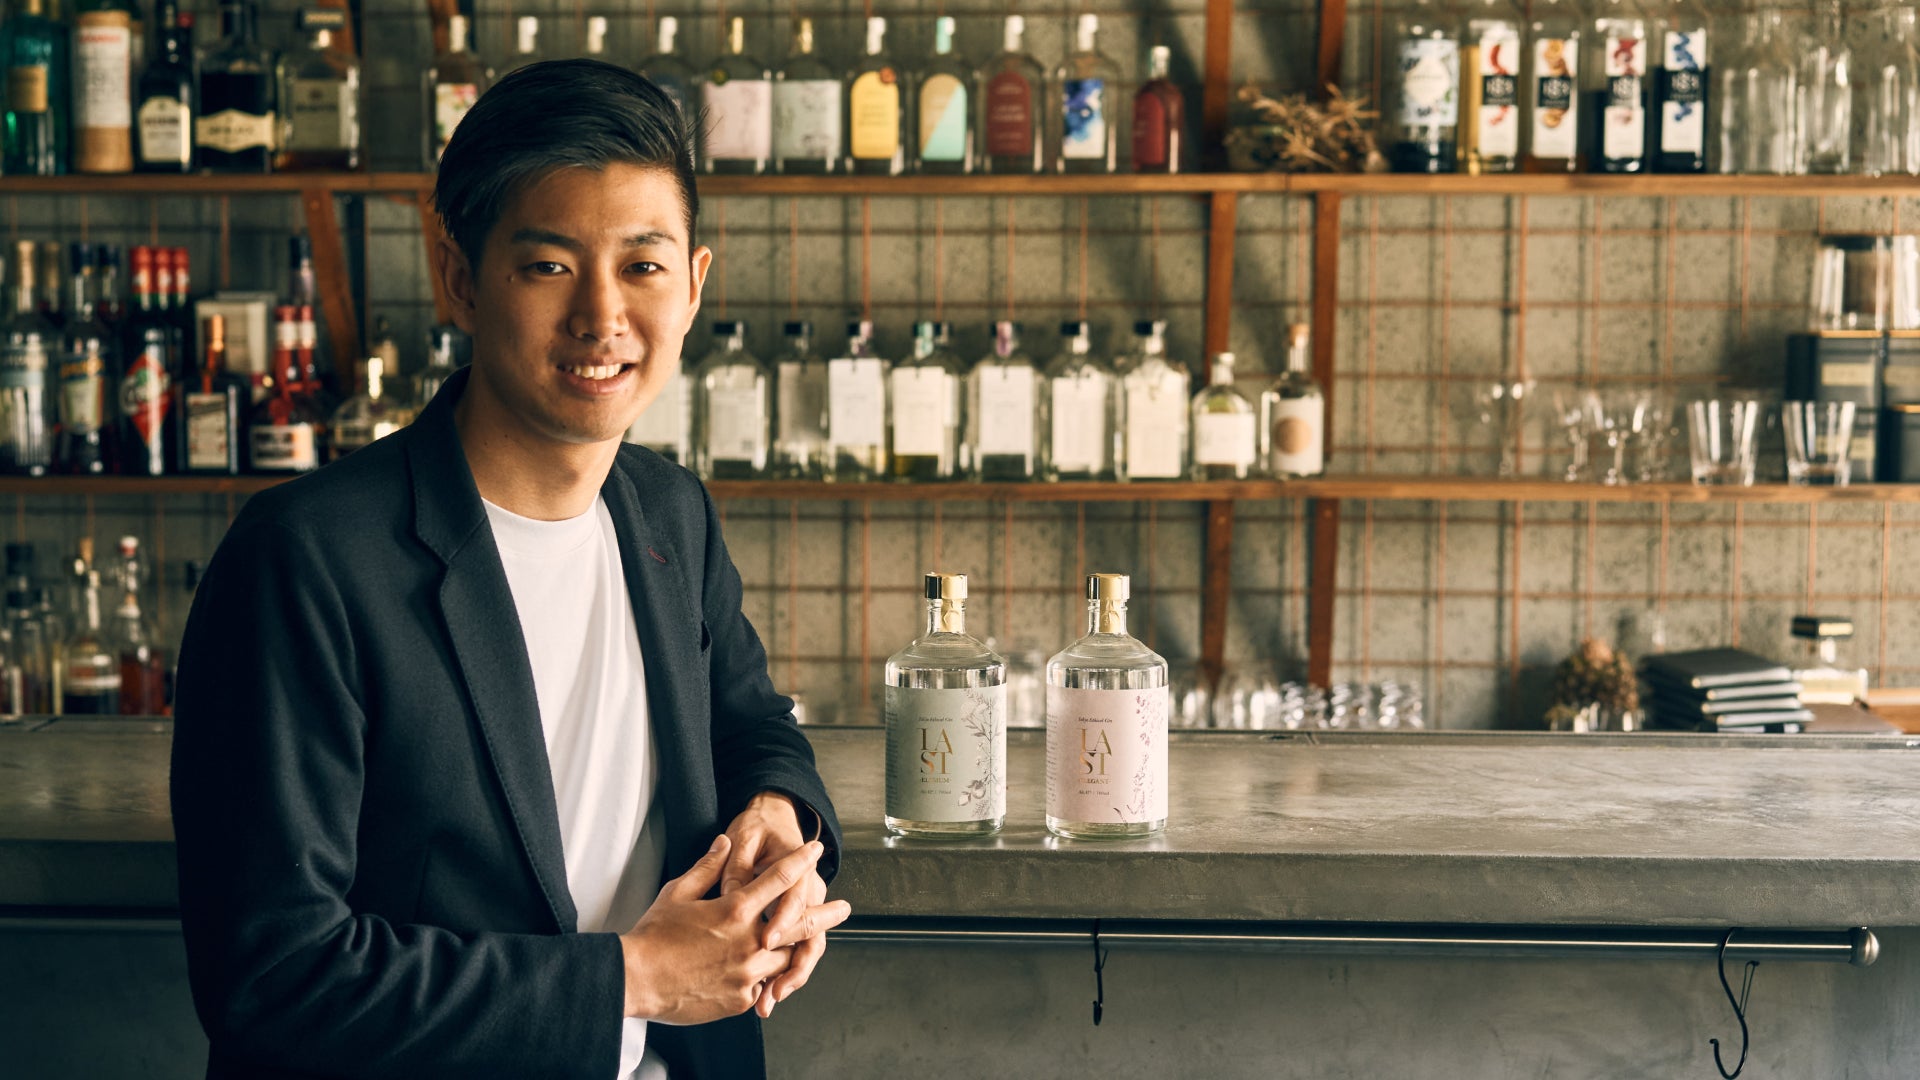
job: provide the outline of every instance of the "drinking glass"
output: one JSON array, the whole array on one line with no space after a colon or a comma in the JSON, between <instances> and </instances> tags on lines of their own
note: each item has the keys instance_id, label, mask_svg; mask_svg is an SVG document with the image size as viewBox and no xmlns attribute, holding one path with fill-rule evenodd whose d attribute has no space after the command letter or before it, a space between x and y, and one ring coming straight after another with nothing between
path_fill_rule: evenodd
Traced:
<instances>
[{"instance_id":1,"label":"drinking glass","mask_svg":"<svg viewBox=\"0 0 1920 1080\"><path fill-rule=\"evenodd\" d=\"M1851 450L1855 403L1788 401L1784 407L1788 478L1793 485L1844 486L1850 482Z\"/></svg>"},{"instance_id":2,"label":"drinking glass","mask_svg":"<svg viewBox=\"0 0 1920 1080\"><path fill-rule=\"evenodd\" d=\"M1627 483L1632 478L1628 460L1630 451L1644 439L1651 422L1652 392L1642 389L1611 388L1602 392L1588 393L1588 462L1598 472L1593 478L1602 484L1615 485Z\"/></svg>"},{"instance_id":3,"label":"drinking glass","mask_svg":"<svg viewBox=\"0 0 1920 1080\"><path fill-rule=\"evenodd\" d=\"M1746 399L1711 399L1691 402L1689 406L1689 428L1693 483L1707 485L1750 486L1754 481L1754 437L1760 403Z\"/></svg>"},{"instance_id":4,"label":"drinking glass","mask_svg":"<svg viewBox=\"0 0 1920 1080\"><path fill-rule=\"evenodd\" d=\"M1642 438L1636 442L1634 476L1639 483L1668 481L1672 474L1672 458L1684 435L1685 411L1670 390L1658 389L1651 392L1647 424Z\"/></svg>"},{"instance_id":5,"label":"drinking glass","mask_svg":"<svg viewBox=\"0 0 1920 1080\"><path fill-rule=\"evenodd\" d=\"M1580 482L1589 478L1589 437L1595 426L1596 399L1591 389L1561 387L1554 390L1551 396L1552 424L1558 431L1568 457L1560 478L1568 482Z\"/></svg>"},{"instance_id":6,"label":"drinking glass","mask_svg":"<svg viewBox=\"0 0 1920 1080\"><path fill-rule=\"evenodd\" d=\"M1169 693L1170 697L1170 726L1177 728L1203 729L1211 726L1211 706L1213 695L1198 663L1190 661L1170 663Z\"/></svg>"},{"instance_id":7,"label":"drinking glass","mask_svg":"<svg viewBox=\"0 0 1920 1080\"><path fill-rule=\"evenodd\" d=\"M1523 424L1523 410L1535 385L1532 379L1497 378L1467 383L1457 401L1461 424L1462 455L1461 472L1467 475L1517 476L1520 472L1518 448Z\"/></svg>"},{"instance_id":8,"label":"drinking glass","mask_svg":"<svg viewBox=\"0 0 1920 1080\"><path fill-rule=\"evenodd\" d=\"M1263 665L1236 667L1225 674L1213 701L1213 727L1234 730L1266 730L1281 727L1282 693L1273 672Z\"/></svg>"}]
</instances>

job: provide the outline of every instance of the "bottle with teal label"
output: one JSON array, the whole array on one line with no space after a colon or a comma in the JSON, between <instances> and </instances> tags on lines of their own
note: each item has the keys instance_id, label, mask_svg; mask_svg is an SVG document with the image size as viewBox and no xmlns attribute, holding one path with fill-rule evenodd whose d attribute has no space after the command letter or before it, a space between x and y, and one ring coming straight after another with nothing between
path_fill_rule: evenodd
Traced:
<instances>
[{"instance_id":1,"label":"bottle with teal label","mask_svg":"<svg viewBox=\"0 0 1920 1080\"><path fill-rule=\"evenodd\" d=\"M936 19L934 55L927 63L917 85L917 120L915 146L916 169L924 174L970 174L974 169L974 109L973 76L968 64L953 52L955 21L950 15Z\"/></svg>"}]
</instances>

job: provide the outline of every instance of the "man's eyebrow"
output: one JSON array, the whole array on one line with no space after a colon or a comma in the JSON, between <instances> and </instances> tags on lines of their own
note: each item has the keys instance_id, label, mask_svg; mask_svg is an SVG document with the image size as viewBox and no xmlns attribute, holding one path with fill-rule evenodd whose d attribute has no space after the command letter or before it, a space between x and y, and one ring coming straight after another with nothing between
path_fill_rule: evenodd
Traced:
<instances>
[{"instance_id":1,"label":"man's eyebrow","mask_svg":"<svg viewBox=\"0 0 1920 1080\"><path fill-rule=\"evenodd\" d=\"M562 248L576 253L584 251L586 245L578 239L554 231L531 227L516 229L508 241L514 245L548 245ZM626 237L624 242L627 247L676 246L678 242L673 234L664 230L647 230Z\"/></svg>"}]
</instances>

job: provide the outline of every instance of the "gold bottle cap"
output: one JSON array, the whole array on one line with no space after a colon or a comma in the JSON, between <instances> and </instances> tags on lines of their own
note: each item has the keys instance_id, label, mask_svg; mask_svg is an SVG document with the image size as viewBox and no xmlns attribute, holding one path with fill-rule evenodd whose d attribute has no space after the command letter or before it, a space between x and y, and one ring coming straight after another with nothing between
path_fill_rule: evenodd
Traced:
<instances>
[{"instance_id":1,"label":"gold bottle cap","mask_svg":"<svg viewBox=\"0 0 1920 1080\"><path fill-rule=\"evenodd\" d=\"M1097 601L1127 601L1130 596L1130 576L1122 574L1092 574L1087 577L1086 594L1088 600Z\"/></svg>"},{"instance_id":2,"label":"gold bottle cap","mask_svg":"<svg viewBox=\"0 0 1920 1080\"><path fill-rule=\"evenodd\" d=\"M1287 339L1289 346L1297 346L1307 341L1310 334L1309 324L1297 323L1287 326Z\"/></svg>"},{"instance_id":3,"label":"gold bottle cap","mask_svg":"<svg viewBox=\"0 0 1920 1080\"><path fill-rule=\"evenodd\" d=\"M967 575L961 574L943 574L935 572L930 572L925 575L924 584L924 595L926 599L935 600L964 601L968 595Z\"/></svg>"}]
</instances>

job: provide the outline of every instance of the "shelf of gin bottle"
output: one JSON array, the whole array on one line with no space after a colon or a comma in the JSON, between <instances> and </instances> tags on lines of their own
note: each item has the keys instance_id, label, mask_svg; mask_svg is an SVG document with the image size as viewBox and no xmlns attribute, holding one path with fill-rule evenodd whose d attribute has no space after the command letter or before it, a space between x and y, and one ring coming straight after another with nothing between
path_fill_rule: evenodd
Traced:
<instances>
[{"instance_id":1,"label":"shelf of gin bottle","mask_svg":"<svg viewBox=\"0 0 1920 1080\"><path fill-rule=\"evenodd\" d=\"M268 174L141 174L37 176L0 176L0 194L48 194L94 196L173 196L294 194L315 189L342 194L365 193L412 193L431 190L434 176L422 173L292 172Z\"/></svg>"}]
</instances>

